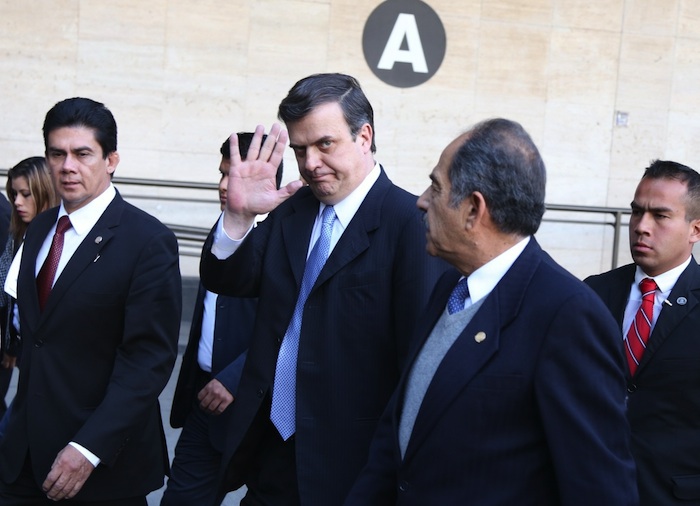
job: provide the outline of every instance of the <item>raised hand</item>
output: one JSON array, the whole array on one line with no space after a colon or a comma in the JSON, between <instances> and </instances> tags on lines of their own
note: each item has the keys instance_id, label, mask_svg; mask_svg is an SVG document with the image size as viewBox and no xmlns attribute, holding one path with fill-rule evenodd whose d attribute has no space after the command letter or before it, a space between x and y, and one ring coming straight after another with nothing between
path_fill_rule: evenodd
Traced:
<instances>
[{"instance_id":1,"label":"raised hand","mask_svg":"<svg viewBox=\"0 0 700 506\"><path fill-rule=\"evenodd\" d=\"M228 235L235 239L241 238L249 229L257 215L268 213L296 192L304 184L299 179L278 190L276 186L276 173L288 140L287 132L276 122L271 128L264 143L261 142L264 132L262 124L257 126L246 157L242 160L239 153L237 134L230 135L231 163L229 173L224 221L224 227Z\"/></svg>"}]
</instances>

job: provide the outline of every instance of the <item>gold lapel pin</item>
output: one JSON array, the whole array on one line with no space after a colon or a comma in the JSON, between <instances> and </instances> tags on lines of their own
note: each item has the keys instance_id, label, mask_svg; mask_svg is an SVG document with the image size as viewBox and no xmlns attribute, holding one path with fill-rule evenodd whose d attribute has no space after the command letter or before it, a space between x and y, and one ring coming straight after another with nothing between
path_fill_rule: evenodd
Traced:
<instances>
[{"instance_id":1,"label":"gold lapel pin","mask_svg":"<svg viewBox=\"0 0 700 506\"><path fill-rule=\"evenodd\" d=\"M486 335L485 332L481 331L474 336L474 338L477 343L481 343L482 342L486 339Z\"/></svg>"}]
</instances>

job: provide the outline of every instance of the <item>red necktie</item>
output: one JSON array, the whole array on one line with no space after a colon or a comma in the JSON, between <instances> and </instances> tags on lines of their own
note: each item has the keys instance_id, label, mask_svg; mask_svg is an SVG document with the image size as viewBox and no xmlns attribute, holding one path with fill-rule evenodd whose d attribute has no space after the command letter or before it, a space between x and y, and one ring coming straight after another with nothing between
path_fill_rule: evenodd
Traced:
<instances>
[{"instance_id":1,"label":"red necktie","mask_svg":"<svg viewBox=\"0 0 700 506\"><path fill-rule=\"evenodd\" d=\"M64 234L71 226L68 216L64 215L59 219L49 252L37 276L37 286L40 308L43 311L45 305L53 285L64 242Z\"/></svg>"},{"instance_id":2,"label":"red necktie","mask_svg":"<svg viewBox=\"0 0 700 506\"><path fill-rule=\"evenodd\" d=\"M642 295L642 302L628 331L625 341L626 354L631 375L634 375L644 352L651 332L651 327L653 316L653 311L655 292L658 287L654 280L649 278L645 278L640 283L640 288Z\"/></svg>"}]
</instances>

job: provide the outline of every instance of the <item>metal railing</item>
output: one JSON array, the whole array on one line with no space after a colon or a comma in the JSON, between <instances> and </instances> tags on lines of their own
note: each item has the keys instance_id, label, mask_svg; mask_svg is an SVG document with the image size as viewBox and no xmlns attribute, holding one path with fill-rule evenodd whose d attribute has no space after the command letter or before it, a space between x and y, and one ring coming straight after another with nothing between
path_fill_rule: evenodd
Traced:
<instances>
[{"instance_id":1,"label":"metal railing","mask_svg":"<svg viewBox=\"0 0 700 506\"><path fill-rule=\"evenodd\" d=\"M549 216L545 213L543 221L551 223L594 225L601 226L599 225L610 226L613 230L613 234L611 258L611 269L618 267L619 249L622 228L628 225L631 212L630 208L621 208L594 206L562 205L558 204L545 204L547 212L554 211L561 211L567 213L578 213L591 214L599 218L598 220L591 220L575 218L556 218Z\"/></svg>"},{"instance_id":2,"label":"metal railing","mask_svg":"<svg viewBox=\"0 0 700 506\"><path fill-rule=\"evenodd\" d=\"M175 190L172 195L153 195L153 193L131 193L122 189L121 193L124 198L131 201L142 199L164 201L173 201L181 203L200 204L210 204L215 200L210 196L197 196L187 195L187 193L209 192L218 190L218 184L198 182L119 177L115 176L112 182L120 188L131 187L159 188ZM186 256L199 257L202 246L212 226L206 227L169 222L164 219L164 224L173 231L178 240L181 255ZM186 194L182 195L180 190L184 190Z\"/></svg>"},{"instance_id":3,"label":"metal railing","mask_svg":"<svg viewBox=\"0 0 700 506\"><path fill-rule=\"evenodd\" d=\"M612 227L613 233L611 260L611 268L616 268L618 264L620 239L622 228L627 225L630 212L629 208L621 208L556 204L546 204L547 212L543 218L543 222L554 223L573 224ZM113 181L121 186L140 186L170 188L189 190L214 190L218 188L217 184L207 183L130 178L119 178L115 177ZM186 226L169 223L165 223L176 235L180 241L187 241L200 248L211 228ZM211 199L185 198L186 202L211 202ZM151 195L127 195L131 198L155 198ZM559 212L564 213L563 217L552 216L552 212ZM591 219L583 219L579 217L581 214L591 216Z\"/></svg>"},{"instance_id":4,"label":"metal railing","mask_svg":"<svg viewBox=\"0 0 700 506\"><path fill-rule=\"evenodd\" d=\"M141 199L145 200L197 204L211 204L214 199L205 193L217 190L218 185L213 183L122 177L115 176L113 182L119 187L123 197L131 201ZM611 268L617 267L618 263L620 238L622 229L628 224L630 210L626 208L556 204L547 204L543 222L611 227L613 231L611 250ZM210 230L210 225L205 227L174 223L164 220L164 224L174 232L181 246L181 254L188 256L199 256L199 251ZM128 192L125 188L147 188L148 192ZM0 169L0 176L7 176L7 169ZM162 191L155 192L155 188L169 190L164 195Z\"/></svg>"}]
</instances>

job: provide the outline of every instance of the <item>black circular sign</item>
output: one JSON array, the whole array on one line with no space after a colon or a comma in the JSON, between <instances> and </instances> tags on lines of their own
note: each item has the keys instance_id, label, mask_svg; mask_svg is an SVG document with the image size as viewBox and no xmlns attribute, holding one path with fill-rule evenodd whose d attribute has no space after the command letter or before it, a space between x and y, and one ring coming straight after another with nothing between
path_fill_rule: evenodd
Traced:
<instances>
[{"instance_id":1,"label":"black circular sign","mask_svg":"<svg viewBox=\"0 0 700 506\"><path fill-rule=\"evenodd\" d=\"M363 33L363 50L366 61L374 74L385 83L397 87L406 88L419 85L430 79L438 70L444 58L446 49L446 34L443 25L436 12L427 4L419 0L387 0L379 5L368 18Z\"/></svg>"}]
</instances>

